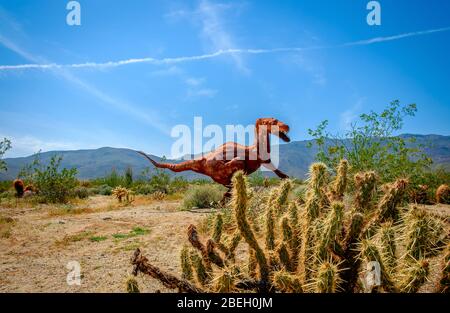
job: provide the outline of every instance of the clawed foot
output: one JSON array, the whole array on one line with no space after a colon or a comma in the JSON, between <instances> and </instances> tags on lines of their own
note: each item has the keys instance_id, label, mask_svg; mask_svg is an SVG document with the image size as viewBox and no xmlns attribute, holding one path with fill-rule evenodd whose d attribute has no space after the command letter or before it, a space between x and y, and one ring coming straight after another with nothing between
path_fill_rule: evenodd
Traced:
<instances>
[{"instance_id":1,"label":"clawed foot","mask_svg":"<svg viewBox=\"0 0 450 313\"><path fill-rule=\"evenodd\" d=\"M277 176L282 179L288 179L289 177L289 176L278 170L274 171Z\"/></svg>"}]
</instances>

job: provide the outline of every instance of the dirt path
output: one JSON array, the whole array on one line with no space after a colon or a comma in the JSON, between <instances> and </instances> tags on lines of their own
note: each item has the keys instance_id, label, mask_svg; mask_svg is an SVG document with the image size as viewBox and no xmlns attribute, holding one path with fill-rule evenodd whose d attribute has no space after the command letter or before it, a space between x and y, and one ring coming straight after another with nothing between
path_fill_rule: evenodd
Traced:
<instances>
[{"instance_id":1,"label":"dirt path","mask_svg":"<svg viewBox=\"0 0 450 313\"><path fill-rule=\"evenodd\" d=\"M204 214L178 211L179 202L164 201L157 204L145 205L104 212L54 216L44 209L0 209L0 215L13 218L14 222L9 238L0 238L0 292L125 292L125 281L131 271L130 258L134 250L139 246L152 263L173 273L179 275L179 251L186 240L186 231L189 224L196 224ZM70 270L65 267L71 261L77 261L81 266L81 286L67 285L66 278ZM145 292L165 291L157 281L146 278L138 277L140 289ZM96 197L90 200L93 207L107 200L100 197Z\"/></svg>"}]
</instances>

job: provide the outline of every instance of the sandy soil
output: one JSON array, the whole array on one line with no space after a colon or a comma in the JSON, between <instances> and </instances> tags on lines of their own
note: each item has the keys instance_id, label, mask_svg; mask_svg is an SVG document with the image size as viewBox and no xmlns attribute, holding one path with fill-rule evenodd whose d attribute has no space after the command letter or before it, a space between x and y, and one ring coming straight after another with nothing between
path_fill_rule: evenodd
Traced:
<instances>
[{"instance_id":1,"label":"sandy soil","mask_svg":"<svg viewBox=\"0 0 450 313\"><path fill-rule=\"evenodd\" d=\"M178 210L179 203L175 201L162 201L157 204L143 205L93 213L54 215L54 209L11 208L11 209L0 208L1 217L11 217L14 221L9 238L0 238L0 292L124 292L126 279L131 271L130 258L136 248L140 248L152 263L175 274L179 274L179 251L186 240L186 231L189 224L196 224L205 213L195 213ZM69 271L66 267L69 261L77 261L81 266L81 286L69 286L65 280ZM142 292L168 291L153 279L137 277ZM97 196L89 199L88 208L95 209L112 201L109 197ZM138 233L132 230L139 226Z\"/></svg>"},{"instance_id":2,"label":"sandy soil","mask_svg":"<svg viewBox=\"0 0 450 313\"><path fill-rule=\"evenodd\" d=\"M124 292L126 280L132 269L130 259L135 249L139 247L152 263L173 274L180 276L181 270L179 266L179 251L187 241L186 231L189 224L197 224L206 215L208 211L191 212L179 211L180 202L175 200L155 202L136 201L133 206L118 207L114 199L104 196L95 196L73 206L71 211L66 208L40 206L36 208L0 208L0 217L8 224L2 224L0 240L0 292ZM142 292L170 292L155 280L148 277L138 276L137 281ZM66 278L70 271L66 266L71 261L77 261L81 266L81 286L67 285ZM432 292L439 275L440 257L431 260L430 280L420 291ZM448 219L450 215L450 206L426 206L427 211Z\"/></svg>"}]
</instances>

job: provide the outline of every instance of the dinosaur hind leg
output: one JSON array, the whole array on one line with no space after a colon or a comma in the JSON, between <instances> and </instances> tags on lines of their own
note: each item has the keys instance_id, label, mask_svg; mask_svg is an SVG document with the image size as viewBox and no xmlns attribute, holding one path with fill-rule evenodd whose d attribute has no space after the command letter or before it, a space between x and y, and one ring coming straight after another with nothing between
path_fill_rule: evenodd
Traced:
<instances>
[{"instance_id":1,"label":"dinosaur hind leg","mask_svg":"<svg viewBox=\"0 0 450 313\"><path fill-rule=\"evenodd\" d=\"M220 205L224 206L231 198L232 194L232 186L230 185L228 185L224 187L226 187L228 188L226 192L224 193L222 198L220 202Z\"/></svg>"}]
</instances>

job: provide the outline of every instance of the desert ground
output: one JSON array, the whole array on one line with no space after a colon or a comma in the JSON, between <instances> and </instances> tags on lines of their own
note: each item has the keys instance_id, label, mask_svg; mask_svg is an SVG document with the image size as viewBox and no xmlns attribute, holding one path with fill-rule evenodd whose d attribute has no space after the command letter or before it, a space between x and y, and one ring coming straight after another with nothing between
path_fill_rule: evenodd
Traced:
<instances>
[{"instance_id":1,"label":"desert ground","mask_svg":"<svg viewBox=\"0 0 450 313\"><path fill-rule=\"evenodd\" d=\"M207 214L178 210L179 201L161 201L157 203L119 207L115 206L116 200L106 196L96 196L70 209L56 209L51 206L42 206L38 208L0 208L0 215L10 222L8 233L3 235L0 241L0 292L125 292L125 280L130 275L132 268L130 260L134 250L138 247L148 256L151 262L173 273L179 274L179 252L186 239L186 230L191 223L195 224ZM78 261L81 266L81 286L69 286L65 280L69 271L65 266L71 261ZM153 279L138 277L139 286L142 292L168 291Z\"/></svg>"},{"instance_id":2,"label":"desert ground","mask_svg":"<svg viewBox=\"0 0 450 313\"><path fill-rule=\"evenodd\" d=\"M183 211L179 210L180 200L144 201L139 199L132 205L120 207L112 197L104 196L95 196L74 204L59 206L41 205L32 208L20 204L16 207L0 207L2 234L0 238L0 292L125 292L125 280L130 276L132 268L130 260L134 250L139 247L149 259L151 263L175 275L180 276L179 253L183 244L187 243L186 234L187 227L191 224L197 224L207 215L209 211ZM139 274L137 279L141 292L170 292L157 281ZM66 267L69 261L77 261L81 266L81 286L67 285L66 278L69 271ZM431 292L438 276L439 264L440 260L436 258L432 263L431 280L422 287L423 292ZM427 210L446 219L448 224L450 209L449 205L427 206Z\"/></svg>"}]
</instances>

